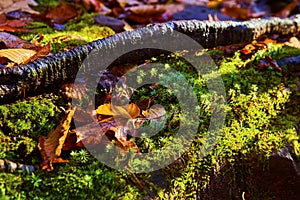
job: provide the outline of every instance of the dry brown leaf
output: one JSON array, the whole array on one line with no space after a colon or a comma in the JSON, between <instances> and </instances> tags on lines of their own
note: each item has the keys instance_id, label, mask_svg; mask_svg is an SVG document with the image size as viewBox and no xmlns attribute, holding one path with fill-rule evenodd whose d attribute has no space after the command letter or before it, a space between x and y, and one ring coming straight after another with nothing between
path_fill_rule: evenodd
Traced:
<instances>
[{"instance_id":1,"label":"dry brown leaf","mask_svg":"<svg viewBox=\"0 0 300 200\"><path fill-rule=\"evenodd\" d=\"M276 16L284 18L288 17L295 8L297 7L299 0L295 0L289 4L279 12L274 16Z\"/></svg>"},{"instance_id":2,"label":"dry brown leaf","mask_svg":"<svg viewBox=\"0 0 300 200\"><path fill-rule=\"evenodd\" d=\"M46 14L46 18L51 20L52 23L61 24L62 24L67 21L76 17L78 17L77 16L79 12L79 7L69 4L68 4L63 3L51 10Z\"/></svg>"},{"instance_id":3,"label":"dry brown leaf","mask_svg":"<svg viewBox=\"0 0 300 200\"><path fill-rule=\"evenodd\" d=\"M4 32L0 32L0 41L1 41L5 44L7 48L18 48L31 49L35 48L35 45L27 41L23 40L18 37L8 33Z\"/></svg>"},{"instance_id":4,"label":"dry brown leaf","mask_svg":"<svg viewBox=\"0 0 300 200\"><path fill-rule=\"evenodd\" d=\"M14 1L5 1L1 3L0 2L1 11L0 9L0 14L5 13L7 13L18 10L32 14L40 14L40 13L32 9L30 6L36 6L39 4L33 0L16 0ZM2 1L4 0L0 0Z\"/></svg>"},{"instance_id":5,"label":"dry brown leaf","mask_svg":"<svg viewBox=\"0 0 300 200\"><path fill-rule=\"evenodd\" d=\"M111 13L111 9L110 9L104 5L104 3L100 0L81 0L85 8L90 11L95 11L99 13L100 14L107 15Z\"/></svg>"},{"instance_id":6,"label":"dry brown leaf","mask_svg":"<svg viewBox=\"0 0 300 200\"><path fill-rule=\"evenodd\" d=\"M76 132L71 131L69 132L68 133L62 148L62 151L75 150L81 149L84 148L84 143L83 145L82 141L77 142L78 138L78 135L77 137Z\"/></svg>"},{"instance_id":7,"label":"dry brown leaf","mask_svg":"<svg viewBox=\"0 0 300 200\"><path fill-rule=\"evenodd\" d=\"M137 104L139 108L143 111L148 110L150 107L150 105L152 101L152 99L148 98L142 98L138 100Z\"/></svg>"},{"instance_id":8,"label":"dry brown leaf","mask_svg":"<svg viewBox=\"0 0 300 200\"><path fill-rule=\"evenodd\" d=\"M26 22L22 20L18 20L16 19L10 20L6 18L6 14L4 13L2 14L0 14L0 31L17 32L32 32L31 30L23 28L20 27L25 26L28 24Z\"/></svg>"},{"instance_id":9,"label":"dry brown leaf","mask_svg":"<svg viewBox=\"0 0 300 200\"><path fill-rule=\"evenodd\" d=\"M33 32L34 31L24 28L15 27L8 25L3 25L1 26L0 27L0 31L14 32L18 32L27 33Z\"/></svg>"},{"instance_id":10,"label":"dry brown leaf","mask_svg":"<svg viewBox=\"0 0 300 200\"><path fill-rule=\"evenodd\" d=\"M261 17L265 15L265 12L263 11L259 12L255 12L253 11L249 8L243 8L238 5L234 5L230 6L226 6L220 10L223 12L223 13L233 18L239 19L246 20L250 18L257 18Z\"/></svg>"},{"instance_id":11,"label":"dry brown leaf","mask_svg":"<svg viewBox=\"0 0 300 200\"><path fill-rule=\"evenodd\" d=\"M117 0L118 3L120 7L124 9L125 7L130 6L134 6L141 5L141 2L140 2L136 0Z\"/></svg>"},{"instance_id":12,"label":"dry brown leaf","mask_svg":"<svg viewBox=\"0 0 300 200\"><path fill-rule=\"evenodd\" d=\"M61 121L59 125L54 129L52 129L48 135L48 137L42 136L39 139L38 147L41 154L43 160L41 164L43 170L45 170L49 171L53 170L53 166L52 164L56 162L66 162L66 161L59 159L59 157L61 153L62 148L68 133L69 132L71 120L74 114L75 109L73 109L69 108L65 116Z\"/></svg>"},{"instance_id":13,"label":"dry brown leaf","mask_svg":"<svg viewBox=\"0 0 300 200\"><path fill-rule=\"evenodd\" d=\"M36 54L36 51L28 49L4 49L0 50L0 57L4 57L7 58L15 63L20 64L22 64L31 57Z\"/></svg>"},{"instance_id":14,"label":"dry brown leaf","mask_svg":"<svg viewBox=\"0 0 300 200\"><path fill-rule=\"evenodd\" d=\"M157 16L163 14L166 10L165 6L163 5L139 5L141 6L137 6L129 7L128 10L129 11L136 15L138 15L142 17L148 17Z\"/></svg>"},{"instance_id":15,"label":"dry brown leaf","mask_svg":"<svg viewBox=\"0 0 300 200\"><path fill-rule=\"evenodd\" d=\"M124 22L121 20L115 18L102 15L97 15L99 16L95 16L94 19L96 23L102 26L107 26L111 28L116 32L120 32L124 31L123 27L125 26Z\"/></svg>"},{"instance_id":16,"label":"dry brown leaf","mask_svg":"<svg viewBox=\"0 0 300 200\"><path fill-rule=\"evenodd\" d=\"M88 143L92 141L93 141L93 144L98 144L101 142L102 138L107 131L114 125L114 122L109 122L111 123L103 123L103 125L102 126L97 123L90 123L79 127L74 130L71 131L74 131L76 133L77 137L77 142L83 141L83 143Z\"/></svg>"},{"instance_id":17,"label":"dry brown leaf","mask_svg":"<svg viewBox=\"0 0 300 200\"><path fill-rule=\"evenodd\" d=\"M137 23L144 24L155 22L162 22L170 20L174 14L175 13L181 10L183 10L184 6L182 5L173 4L165 5L160 4L158 5L144 5L136 6L125 8L125 11L129 11L129 14L127 15L127 19Z\"/></svg>"},{"instance_id":18,"label":"dry brown leaf","mask_svg":"<svg viewBox=\"0 0 300 200\"><path fill-rule=\"evenodd\" d=\"M50 43L48 43L48 44L41 48L33 55L22 63L22 64L26 64L35 60L39 58L40 58L44 57L48 55L50 51Z\"/></svg>"},{"instance_id":19,"label":"dry brown leaf","mask_svg":"<svg viewBox=\"0 0 300 200\"><path fill-rule=\"evenodd\" d=\"M137 153L138 151L139 153L139 149L135 142L134 142L130 140L124 140L116 138L118 139L113 141L115 141L117 146L121 148L123 151L127 151L131 150Z\"/></svg>"},{"instance_id":20,"label":"dry brown leaf","mask_svg":"<svg viewBox=\"0 0 300 200\"><path fill-rule=\"evenodd\" d=\"M128 112L131 118L133 119L139 116L140 115L140 111L139 107L135 104L131 103L132 104L129 104L128 108Z\"/></svg>"},{"instance_id":21,"label":"dry brown leaf","mask_svg":"<svg viewBox=\"0 0 300 200\"><path fill-rule=\"evenodd\" d=\"M296 48L299 48L300 50L300 42L298 38L296 37L291 37L288 42L285 42L285 45Z\"/></svg>"}]
</instances>

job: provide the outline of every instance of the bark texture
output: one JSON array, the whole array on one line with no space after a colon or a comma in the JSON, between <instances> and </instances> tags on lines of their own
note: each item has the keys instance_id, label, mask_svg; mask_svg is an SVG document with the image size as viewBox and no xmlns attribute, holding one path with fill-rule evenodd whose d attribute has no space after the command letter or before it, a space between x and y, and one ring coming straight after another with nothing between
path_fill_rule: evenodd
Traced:
<instances>
[{"instance_id":1,"label":"bark texture","mask_svg":"<svg viewBox=\"0 0 300 200\"><path fill-rule=\"evenodd\" d=\"M163 51L156 47L167 45L160 41L159 42L155 39L162 37L175 34L178 32L182 33L192 38L205 48L247 42L257 39L263 35L267 34L276 33L283 35L295 35L300 32L300 15L294 16L296 17L284 19L277 18L257 19L241 22L226 21L214 22L191 20L176 21L160 24L155 24L129 32L125 32L119 33L107 38L95 41L68 51L37 60L28 64L0 70L0 103L4 103L18 99L24 95L32 95L45 92L58 86L64 83L74 81L79 68L84 60L92 50L97 49L100 53L99 58L104 60L103 65L109 65L112 63L106 63L105 58L110 57L111 52L118 51L126 54L113 61L114 66L115 65L141 61L162 53ZM135 49L143 43L160 43L151 47L132 51L127 53L130 48ZM173 44L172 49L181 50L183 46L178 41Z\"/></svg>"}]
</instances>

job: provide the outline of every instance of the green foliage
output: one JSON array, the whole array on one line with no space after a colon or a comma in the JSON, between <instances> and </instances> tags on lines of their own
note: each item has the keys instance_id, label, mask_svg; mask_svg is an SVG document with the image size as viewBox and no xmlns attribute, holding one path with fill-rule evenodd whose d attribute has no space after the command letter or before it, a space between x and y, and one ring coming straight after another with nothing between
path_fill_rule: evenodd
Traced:
<instances>
[{"instance_id":1,"label":"green foliage","mask_svg":"<svg viewBox=\"0 0 300 200\"><path fill-rule=\"evenodd\" d=\"M206 157L202 155L211 114L211 97L203 77L189 64L176 54L152 60L163 64L165 69L171 68L180 72L182 76L171 74L165 75L156 70L152 70L150 76L143 71L137 76L137 82L142 82L145 77L159 75L176 88L176 81L187 80L195 92L199 102L197 109L200 123L196 137L190 148L176 161L160 171L164 176L160 177L161 186L151 179L153 173L139 174L138 178L146 189L140 190L136 181L130 174L111 169L101 164L85 150L65 152L63 156L70 160L70 163L56 165L54 172L48 173L38 170L32 174L26 174L18 172L13 174L1 173L0 185L1 199L141 199L149 196L154 199L196 199L208 184L213 173L224 173L221 175L228 178L228 196L245 192L252 195L253 199L269 199L272 194L268 193L259 194L249 177L253 176L253 167L266 168L270 154L274 151L283 147L288 143L294 148L294 152L299 156L299 138L296 133L294 122L299 122L300 110L298 105L299 97L294 79L290 77L286 78L284 72L279 73L272 70L259 71L254 69L260 59L268 55L279 59L284 55L295 55L296 50L282 48L270 45L268 49L260 50L249 58L244 58L237 52L232 58L223 58L218 66L225 85L227 99L225 124L213 149L207 153ZM57 124L59 110L53 101L44 99L25 102L20 101L14 104L0 106L0 143L0 158L23 159L35 164L39 163L40 159L36 152L37 137L41 135L47 135L50 129ZM147 152L156 151L170 142L176 142L175 136L181 123L192 124L182 116L179 102L173 90L163 86L159 86L153 89L148 85L135 91L131 100L136 103L140 98L152 98L156 96L153 104L161 104L167 112L167 126L154 136L135 140L141 152ZM130 167L150 167L145 163L141 163L137 158ZM156 158L152 158L148 161L161 162ZM215 55L222 52L214 51L209 55ZM224 166L223 172L217 170ZM169 152L177 152L175 148ZM176 147L180 148L182 144L180 143Z\"/></svg>"},{"instance_id":2,"label":"green foliage","mask_svg":"<svg viewBox=\"0 0 300 200\"><path fill-rule=\"evenodd\" d=\"M29 136L36 139L40 134L46 135L50 129L54 126L57 120L53 120L58 117L59 111L52 101L48 100L49 99L35 100L34 99L30 101L19 101L13 104L9 105L4 105L0 106L0 117L1 121L0 128L1 128L10 135L16 134L18 136Z\"/></svg>"},{"instance_id":3,"label":"green foliage","mask_svg":"<svg viewBox=\"0 0 300 200\"><path fill-rule=\"evenodd\" d=\"M21 38L25 40L37 40L35 39L40 36L35 34L38 33L43 36L42 43L46 44L50 42L51 48L51 52L56 53L74 48L74 47L82 45L95 40L105 38L115 33L111 28L104 26L97 25L94 21L94 16L97 14L84 13L76 19L70 21L65 24L66 29L62 31L60 30L55 30L46 23L44 22L33 22L26 26L26 28L30 29L35 31L35 33L28 34L22 34Z\"/></svg>"},{"instance_id":4,"label":"green foliage","mask_svg":"<svg viewBox=\"0 0 300 200\"><path fill-rule=\"evenodd\" d=\"M140 199L142 194L139 192L138 188L133 185L129 184L128 180L130 180L130 175L110 169L104 166L90 156L84 155L86 158L81 158L81 152L73 153L70 163L56 168L55 172L50 173L46 172L38 171L31 174L16 174L1 173L1 180L0 184L1 190L1 199L7 198L10 199L87 199L125 199L130 197L133 199ZM77 160L86 160L82 163Z\"/></svg>"},{"instance_id":5,"label":"green foliage","mask_svg":"<svg viewBox=\"0 0 300 200\"><path fill-rule=\"evenodd\" d=\"M0 151L0 158L7 158L7 159L23 161L39 162L38 159L33 158L31 161L26 158L37 149L37 145L38 137L42 135L47 135L52 128L58 123L58 117L61 111L57 107L51 100L45 99L36 99L34 98L28 101L18 101L15 103L0 106L0 140L1 144Z\"/></svg>"}]
</instances>

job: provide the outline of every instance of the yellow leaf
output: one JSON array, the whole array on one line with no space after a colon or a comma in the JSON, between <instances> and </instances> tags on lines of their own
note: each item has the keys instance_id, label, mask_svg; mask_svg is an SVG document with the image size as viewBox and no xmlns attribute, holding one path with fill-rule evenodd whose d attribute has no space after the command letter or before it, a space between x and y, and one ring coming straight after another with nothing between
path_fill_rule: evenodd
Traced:
<instances>
[{"instance_id":1,"label":"yellow leaf","mask_svg":"<svg viewBox=\"0 0 300 200\"><path fill-rule=\"evenodd\" d=\"M42 165L42 169L45 170L49 171L53 170L53 168L52 163L56 161L59 157L61 153L61 150L67 136L70 126L71 120L74 114L75 109L69 109L67 112L66 116L62 119L60 123L55 129L51 130L48 136L48 137L41 136L39 139L38 147L43 159Z\"/></svg>"},{"instance_id":2,"label":"yellow leaf","mask_svg":"<svg viewBox=\"0 0 300 200\"><path fill-rule=\"evenodd\" d=\"M100 105L96 110L96 113L100 115L105 115L112 116L113 114L112 110L111 109L111 104L102 104L104 105Z\"/></svg>"},{"instance_id":3,"label":"yellow leaf","mask_svg":"<svg viewBox=\"0 0 300 200\"><path fill-rule=\"evenodd\" d=\"M27 49L1 49L0 52L0 57L4 57L7 58L12 61L18 64L21 64L28 60L31 57L36 54L36 51Z\"/></svg>"},{"instance_id":4,"label":"yellow leaf","mask_svg":"<svg viewBox=\"0 0 300 200\"><path fill-rule=\"evenodd\" d=\"M127 106L113 106L110 104L104 104L100 106L96 109L96 113L100 115L117 116L124 118L131 119L138 117L140 115L140 111L139 107L135 104L132 103Z\"/></svg>"},{"instance_id":5,"label":"yellow leaf","mask_svg":"<svg viewBox=\"0 0 300 200\"><path fill-rule=\"evenodd\" d=\"M129 112L130 115L132 119L133 119L139 116L140 114L140 109L137 105L132 103L133 104L129 104L128 108Z\"/></svg>"}]
</instances>

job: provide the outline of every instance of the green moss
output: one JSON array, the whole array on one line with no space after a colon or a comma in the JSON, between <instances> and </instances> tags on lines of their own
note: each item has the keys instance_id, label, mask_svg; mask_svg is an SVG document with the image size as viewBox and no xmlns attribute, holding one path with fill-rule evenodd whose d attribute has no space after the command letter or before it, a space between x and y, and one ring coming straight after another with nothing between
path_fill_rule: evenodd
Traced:
<instances>
[{"instance_id":1,"label":"green moss","mask_svg":"<svg viewBox=\"0 0 300 200\"><path fill-rule=\"evenodd\" d=\"M54 0L36 0L36 1L39 5L46 6L58 6L60 3L60 1Z\"/></svg>"},{"instance_id":2,"label":"green moss","mask_svg":"<svg viewBox=\"0 0 300 200\"><path fill-rule=\"evenodd\" d=\"M3 197L27 199L55 199L59 197L67 199L73 198L94 199L140 199L144 196L152 196L162 199L191 199L208 185L212 171L217 164L227 166L223 176L228 178L229 192L244 191L251 194L254 199L268 199L272 194L267 192L263 194L259 194L249 179L253 172L253 166L266 167L271 153L283 147L288 143L294 148L294 153L299 156L300 151L299 138L296 133L294 122L300 122L299 93L296 88L298 79L284 73L271 70L257 71L255 67L261 59L270 56L274 59L280 59L287 56L299 55L299 50L287 47L282 48L278 45L269 45L267 49L259 50L250 57L242 56L238 51L231 57L218 60L218 67L225 86L227 99L225 124L214 148L206 157L201 157L201 151L211 116L211 97L202 76L189 64L180 58L180 54L175 54L165 57L152 59L153 62L162 62L166 68L173 68L181 73L193 87L200 104L200 124L197 135L192 145L186 153L174 163L161 170L165 177L165 186L159 187L150 178L152 173L142 174L138 176L149 192L139 190L135 181L129 174L113 170L96 162L89 153L82 151L66 152L64 156L71 160L69 164L55 166L55 171L50 173L39 171L32 175L24 174L1 174L1 178L9 180L0 184L1 193ZM0 141L2 145L0 149L0 158L8 158L14 160L28 158L29 163L39 163L41 159L35 154L38 135L47 135L50 129L57 124L59 112L56 105L52 101L44 99L27 102L19 102L15 104L0 106ZM173 138L182 119L178 102L171 90L164 87L159 87L152 89L146 87L138 89L132 97L132 101L137 101L141 98L150 98L157 95L155 102L164 106L168 113L167 127L158 134L150 138L136 140L142 152L155 151L169 142L174 142ZM94 25L91 15L86 14L81 17L86 22L76 21L71 22L66 25L66 31L54 31L44 24L32 24L45 28L44 37L44 42L52 41L52 46L54 53L89 41L107 36L113 33L110 29ZM212 56L218 55L222 57L222 51L207 51ZM142 81L146 75L142 73L136 79ZM171 81L183 77L172 77ZM132 163L138 166L146 163ZM157 71L153 70L153 76L157 75ZM26 153L20 154L24 148ZM52 187L52 191L47 190Z\"/></svg>"},{"instance_id":3,"label":"green moss","mask_svg":"<svg viewBox=\"0 0 300 200\"><path fill-rule=\"evenodd\" d=\"M0 149L0 158L6 158L12 160L17 160L22 161L26 160L28 162L36 160L35 158L25 159L32 153L36 150L37 146L38 137L42 135L47 135L52 128L57 124L60 112L61 112L54 104L52 101L45 99L34 99L27 101L20 101L7 105L0 105L0 141L2 145Z\"/></svg>"},{"instance_id":4,"label":"green moss","mask_svg":"<svg viewBox=\"0 0 300 200\"><path fill-rule=\"evenodd\" d=\"M95 40L105 38L115 33L111 28L104 26L100 26L95 23L93 18L95 14L84 13L84 14L76 19L69 22L65 24L66 28L65 30L55 30L47 24L43 22L33 22L25 27L34 30L36 33L27 34L22 34L21 38L25 40L34 40L40 36L34 34L38 33L43 36L42 43L46 44L50 42L52 52L55 53L68 50L81 45Z\"/></svg>"}]
</instances>

